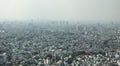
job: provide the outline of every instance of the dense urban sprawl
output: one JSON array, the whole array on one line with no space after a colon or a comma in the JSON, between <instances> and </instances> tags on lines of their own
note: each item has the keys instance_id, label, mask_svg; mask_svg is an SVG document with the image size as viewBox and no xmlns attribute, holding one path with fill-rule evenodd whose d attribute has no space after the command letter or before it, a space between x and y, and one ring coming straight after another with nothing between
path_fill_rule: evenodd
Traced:
<instances>
[{"instance_id":1,"label":"dense urban sprawl","mask_svg":"<svg viewBox=\"0 0 120 66\"><path fill-rule=\"evenodd\" d=\"M67 22L56 22L52 21L54 22L44 23L37 23L29 22L25 23L21 22L1 22L0 25L0 66L120 66L120 24L118 23L111 23L103 24L105 23L99 24L100 23L92 24L74 24Z\"/></svg>"}]
</instances>

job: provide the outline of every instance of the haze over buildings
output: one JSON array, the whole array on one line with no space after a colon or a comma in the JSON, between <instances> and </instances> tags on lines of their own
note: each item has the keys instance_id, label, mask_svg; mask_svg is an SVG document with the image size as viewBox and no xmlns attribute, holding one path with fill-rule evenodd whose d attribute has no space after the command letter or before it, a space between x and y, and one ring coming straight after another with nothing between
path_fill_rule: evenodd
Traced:
<instances>
[{"instance_id":1,"label":"haze over buildings","mask_svg":"<svg viewBox=\"0 0 120 66\"><path fill-rule=\"evenodd\" d=\"M65 20L72 21L70 20L81 21L81 20L84 21L94 20L97 21L101 20L104 21L120 21L120 0L0 0L0 19L16 20L31 19L41 19L45 20L43 19L54 20Z\"/></svg>"},{"instance_id":2,"label":"haze over buildings","mask_svg":"<svg viewBox=\"0 0 120 66\"><path fill-rule=\"evenodd\" d=\"M120 66L120 0L0 0L0 66Z\"/></svg>"}]
</instances>

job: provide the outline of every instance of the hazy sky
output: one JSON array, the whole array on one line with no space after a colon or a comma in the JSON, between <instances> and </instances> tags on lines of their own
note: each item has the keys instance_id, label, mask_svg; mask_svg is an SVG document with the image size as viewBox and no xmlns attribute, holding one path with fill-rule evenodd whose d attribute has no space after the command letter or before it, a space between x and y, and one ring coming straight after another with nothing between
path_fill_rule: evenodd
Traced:
<instances>
[{"instance_id":1,"label":"hazy sky","mask_svg":"<svg viewBox=\"0 0 120 66\"><path fill-rule=\"evenodd\" d=\"M10 19L14 20L19 19L27 19L36 18L34 19L38 18L43 19L60 20L97 20L114 21L120 21L120 0L0 0L0 18L3 19Z\"/></svg>"}]
</instances>

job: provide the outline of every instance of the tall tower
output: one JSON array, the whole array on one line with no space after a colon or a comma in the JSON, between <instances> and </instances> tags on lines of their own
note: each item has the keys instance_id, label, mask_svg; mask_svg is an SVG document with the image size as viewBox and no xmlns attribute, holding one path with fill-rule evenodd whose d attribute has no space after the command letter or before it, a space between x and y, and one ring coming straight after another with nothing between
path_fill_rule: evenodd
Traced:
<instances>
[{"instance_id":1,"label":"tall tower","mask_svg":"<svg viewBox=\"0 0 120 66\"><path fill-rule=\"evenodd\" d=\"M5 32L3 27L4 23L0 23L0 32Z\"/></svg>"}]
</instances>

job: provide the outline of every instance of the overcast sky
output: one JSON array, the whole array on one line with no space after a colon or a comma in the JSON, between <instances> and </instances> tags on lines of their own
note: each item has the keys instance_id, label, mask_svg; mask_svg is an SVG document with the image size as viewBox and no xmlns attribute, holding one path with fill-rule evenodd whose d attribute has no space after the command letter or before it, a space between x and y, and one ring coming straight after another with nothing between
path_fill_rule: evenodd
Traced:
<instances>
[{"instance_id":1,"label":"overcast sky","mask_svg":"<svg viewBox=\"0 0 120 66\"><path fill-rule=\"evenodd\" d=\"M120 0L0 0L0 18L3 19L9 19L13 20L20 19L20 20L25 19L30 19L32 18L37 19L35 18L43 19L60 20L79 20L77 21L82 20L95 20L100 21L98 20L111 21L120 21Z\"/></svg>"}]
</instances>

